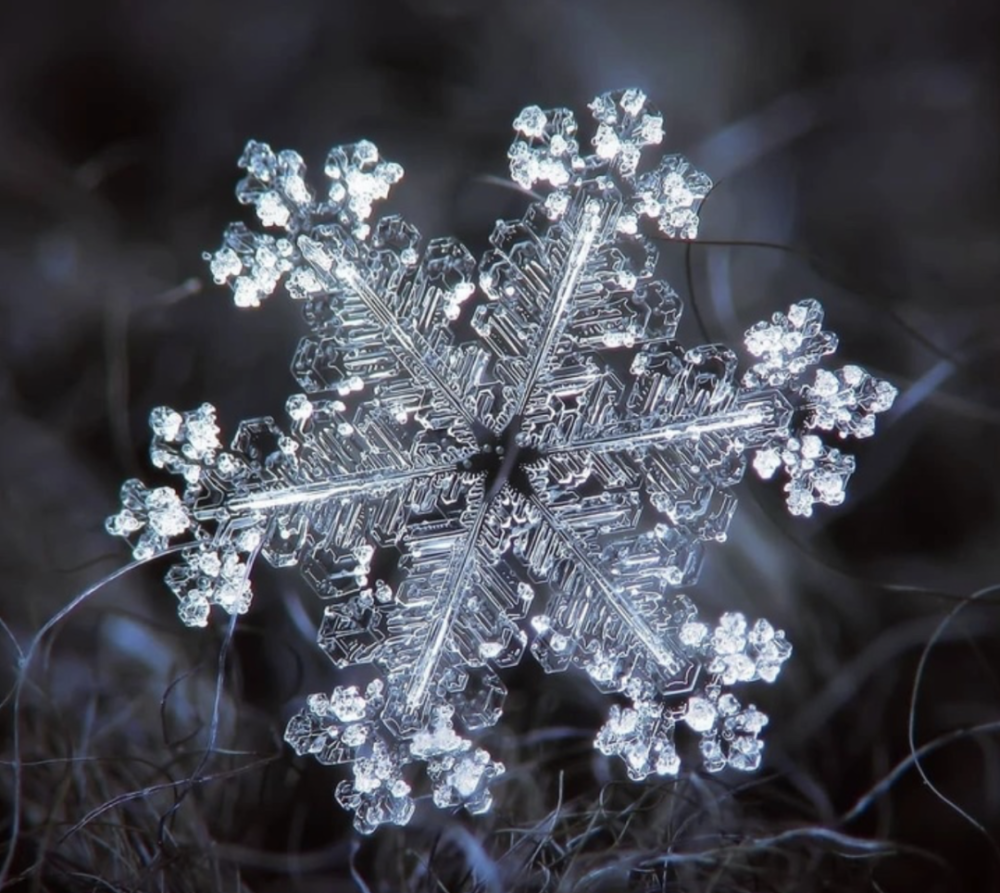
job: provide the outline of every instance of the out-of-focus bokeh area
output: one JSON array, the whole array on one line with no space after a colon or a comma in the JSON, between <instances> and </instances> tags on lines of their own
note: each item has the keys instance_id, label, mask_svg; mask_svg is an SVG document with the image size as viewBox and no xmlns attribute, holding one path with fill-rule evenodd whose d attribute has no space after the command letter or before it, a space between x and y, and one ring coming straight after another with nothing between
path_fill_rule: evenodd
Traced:
<instances>
[{"instance_id":1,"label":"out-of-focus bokeh area","mask_svg":"<svg viewBox=\"0 0 1000 893\"><path fill-rule=\"evenodd\" d=\"M0 857L8 857L6 883L15 890L452 891L987 891L1000 885L1000 589L1000 518L1000 65L1000 6L990 0L846 0L842 3L631 0L283 0L136 2L36 0L6 4L0 15L0 630L4 694L34 633L87 586L128 562L127 549L102 531L123 478L148 474L146 420L151 407L217 404L224 432L248 415L278 414L295 385L287 368L300 329L297 307L277 298L260 311L238 311L208 276L200 253L217 247L223 225L246 214L233 197L237 157L249 137L298 150L318 173L328 146L368 137L407 172L390 205L430 235L456 234L480 252L496 217L517 216L527 200L505 184L511 118L525 105L584 107L597 92L637 84L665 114L667 149L684 153L718 183L703 209L702 244L664 246L664 266L686 304L682 340L739 345L744 328L807 295L822 300L842 358L897 383L902 394L873 439L855 446L859 467L845 505L805 521L785 518L780 488L747 478L729 542L710 551L700 584L689 592L708 615L735 608L783 626L797 650L775 686L760 685L750 698L771 715L763 773L635 784L589 744L608 702L572 674L547 679L529 663L509 675L506 717L484 740L509 769L487 818L444 814L421 802L412 826L358 839L331 792L344 773L293 757L279 736L304 693L336 685L335 670L311 643L312 603L293 573L258 569L256 602L224 651L224 621L203 632L182 628L156 566L112 582L53 627L35 652L25 684L0 715Z\"/></svg>"}]
</instances>

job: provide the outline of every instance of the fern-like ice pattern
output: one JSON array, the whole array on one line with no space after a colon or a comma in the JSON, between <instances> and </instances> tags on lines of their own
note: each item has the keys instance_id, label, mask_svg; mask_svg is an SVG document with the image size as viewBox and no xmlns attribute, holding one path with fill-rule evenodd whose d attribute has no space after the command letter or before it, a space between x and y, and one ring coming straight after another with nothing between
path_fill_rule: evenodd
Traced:
<instances>
[{"instance_id":1,"label":"fern-like ice pattern","mask_svg":"<svg viewBox=\"0 0 1000 893\"><path fill-rule=\"evenodd\" d=\"M130 540L137 558L151 557L182 536L191 544L166 577L186 625L206 626L213 606L240 615L251 606L250 569L259 555L275 566L296 566L326 604L317 641L337 667L371 664L373 681L363 691L353 686L313 695L288 725L285 738L298 753L353 767L335 794L366 834L386 821L404 825L413 813L417 763L423 762L436 805L487 811L490 784L505 769L469 737L499 719L506 690L497 672L518 663L527 647L549 673L579 667L603 692L623 692L632 706L613 706L595 745L624 759L631 779L678 773L677 729L695 732L707 770L758 768L766 716L729 691L745 682L773 681L792 650L781 631L733 612L706 624L681 590L697 579L704 543L724 540L746 462L765 478L782 473L790 512L808 517L817 503L839 505L855 463L817 432L866 438L897 391L854 365L832 372L817 366L837 348L818 303L807 299L749 329L745 344L753 362L740 377L735 353L717 344L685 350L674 340L681 304L670 286L655 277L657 252L648 229L670 238L694 239L710 180L677 155L643 166L642 153L662 140L662 119L638 89L599 96L590 106L597 123L591 153L582 152L572 112L528 107L517 117L509 158L513 181L537 197L522 220L498 223L480 263L453 238L420 243L417 230L396 215L369 220L403 173L366 140L330 152L323 192L314 191L298 154L251 141L242 157L238 199L254 208L266 235L234 223L209 261L216 283L228 284L239 307L256 307L281 288L302 307L307 329L291 364L300 392L288 398L285 426L265 417L243 422L225 447L212 405L183 413L161 408L152 412L152 463L183 478L183 493L129 481L107 529Z\"/></svg>"}]
</instances>

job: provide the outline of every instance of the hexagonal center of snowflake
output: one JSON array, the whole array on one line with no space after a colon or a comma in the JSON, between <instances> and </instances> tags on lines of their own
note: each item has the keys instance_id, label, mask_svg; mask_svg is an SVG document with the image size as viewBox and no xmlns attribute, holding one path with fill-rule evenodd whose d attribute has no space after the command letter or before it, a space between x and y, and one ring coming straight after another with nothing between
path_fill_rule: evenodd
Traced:
<instances>
[{"instance_id":1,"label":"hexagonal center of snowflake","mask_svg":"<svg viewBox=\"0 0 1000 893\"><path fill-rule=\"evenodd\" d=\"M485 477L485 489L488 499L500 491L506 483L524 495L532 492L525 468L540 459L540 453L537 449L519 443L521 418L516 416L500 435L488 435L480 440L480 451L460 464L462 470L483 473Z\"/></svg>"}]
</instances>

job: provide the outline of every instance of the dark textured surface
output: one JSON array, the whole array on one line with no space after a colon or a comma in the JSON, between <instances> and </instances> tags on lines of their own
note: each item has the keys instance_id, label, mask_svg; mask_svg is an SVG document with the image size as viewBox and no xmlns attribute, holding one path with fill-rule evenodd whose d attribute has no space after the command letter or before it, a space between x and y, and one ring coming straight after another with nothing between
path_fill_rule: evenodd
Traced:
<instances>
[{"instance_id":1,"label":"dark textured surface","mask_svg":"<svg viewBox=\"0 0 1000 893\"><path fill-rule=\"evenodd\" d=\"M259 312L238 312L207 276L200 255L241 212L232 195L236 157L249 136L296 149L317 169L328 146L367 137L407 170L391 204L429 235L457 234L478 252L496 217L517 214L524 200L503 185L510 118L527 103L581 107L597 92L636 83L665 112L668 148L685 152L719 184L703 208L702 246L664 248L669 277L686 302L682 339L737 344L744 327L806 295L820 298L841 341L841 356L899 384L902 395L874 441L863 443L848 505L804 523L783 518L780 490L748 480L728 544L712 550L694 596L710 613L732 606L782 625L798 650L776 686L754 697L770 714L766 772L757 778L687 778L676 784L635 786L587 745L606 707L585 682L524 667L511 675L507 716L489 743L513 771L498 788L496 815L478 820L419 812L411 827L356 842L330 794L339 773L294 760L279 742L283 721L310 685L334 683L297 619L314 609L287 574L259 573L257 604L233 638L214 739L221 752L205 757L224 627L202 634L180 628L156 570L143 569L95 595L54 631L21 697L21 839L10 877L45 890L564 890L994 890L1000 879L995 846L909 769L847 822L838 819L907 756L911 697L920 659L938 624L976 590L1000 582L1000 303L1000 121L997 4L928 2L481 2L63 2L7 3L0 37L0 616L23 647L46 619L128 555L101 530L122 478L145 471L146 417L151 406L217 404L225 432L243 417L278 411L294 386L286 367L299 331L295 308L277 299ZM1000 718L997 593L957 613L926 660L913 729L916 744ZM995 837L1000 827L997 732L957 736L922 763L933 785ZM11 813L13 770L0 766L0 818ZM2 712L4 761L13 755L11 703ZM4 636L4 689L13 682L17 653Z\"/></svg>"}]
</instances>

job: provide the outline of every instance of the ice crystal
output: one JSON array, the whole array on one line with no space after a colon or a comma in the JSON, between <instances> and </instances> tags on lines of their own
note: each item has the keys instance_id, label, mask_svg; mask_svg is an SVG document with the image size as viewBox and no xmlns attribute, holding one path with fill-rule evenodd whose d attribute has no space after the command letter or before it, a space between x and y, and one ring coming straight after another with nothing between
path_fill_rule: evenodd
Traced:
<instances>
[{"instance_id":1,"label":"ice crystal","mask_svg":"<svg viewBox=\"0 0 1000 893\"><path fill-rule=\"evenodd\" d=\"M314 695L288 725L285 738L297 753L352 768L335 792L362 832L411 818L417 763L423 762L437 806L488 810L490 782L505 769L468 736L498 722L506 690L497 672L518 663L527 647L549 673L579 667L603 693L621 693L631 706L613 705L595 746L624 760L630 778L676 774L682 765L674 735L695 735L706 770L758 768L766 716L729 690L753 681L773 682L792 651L781 630L732 612L708 624L681 590L697 580L704 543L724 540L736 503L733 491L749 462L765 479L783 471L789 511L799 515L842 502L855 460L825 443L818 432L866 438L897 392L856 366L813 369L838 346L816 301L804 300L746 332L750 368L739 378L736 353L716 344L685 350L675 339L681 304L670 286L655 277L657 252L647 228L665 238L694 238L709 179L675 154L643 166L643 151L662 142L664 122L638 89L600 95L590 106L597 123L590 153L583 150L572 112L529 107L517 116L509 160L512 179L537 197L521 220L498 222L480 263L454 238L421 243L416 230L397 215L368 220L403 172L367 141L333 149L326 160L324 190L308 184L301 157L251 141L243 154L237 195L273 234L233 224L209 262L215 281L228 285L239 307L257 307L280 287L302 307L307 328L291 364L301 392L288 398L286 427L267 417L242 422L226 448L210 404L184 414L160 407L151 414L153 464L184 479L184 492L128 481L108 530L131 541L136 558L150 557L181 536L192 544L166 576L186 625L205 626L213 606L237 615L251 606L250 569L259 554L274 566L296 566L326 604L317 641L336 667L371 665L373 682Z\"/></svg>"}]
</instances>

